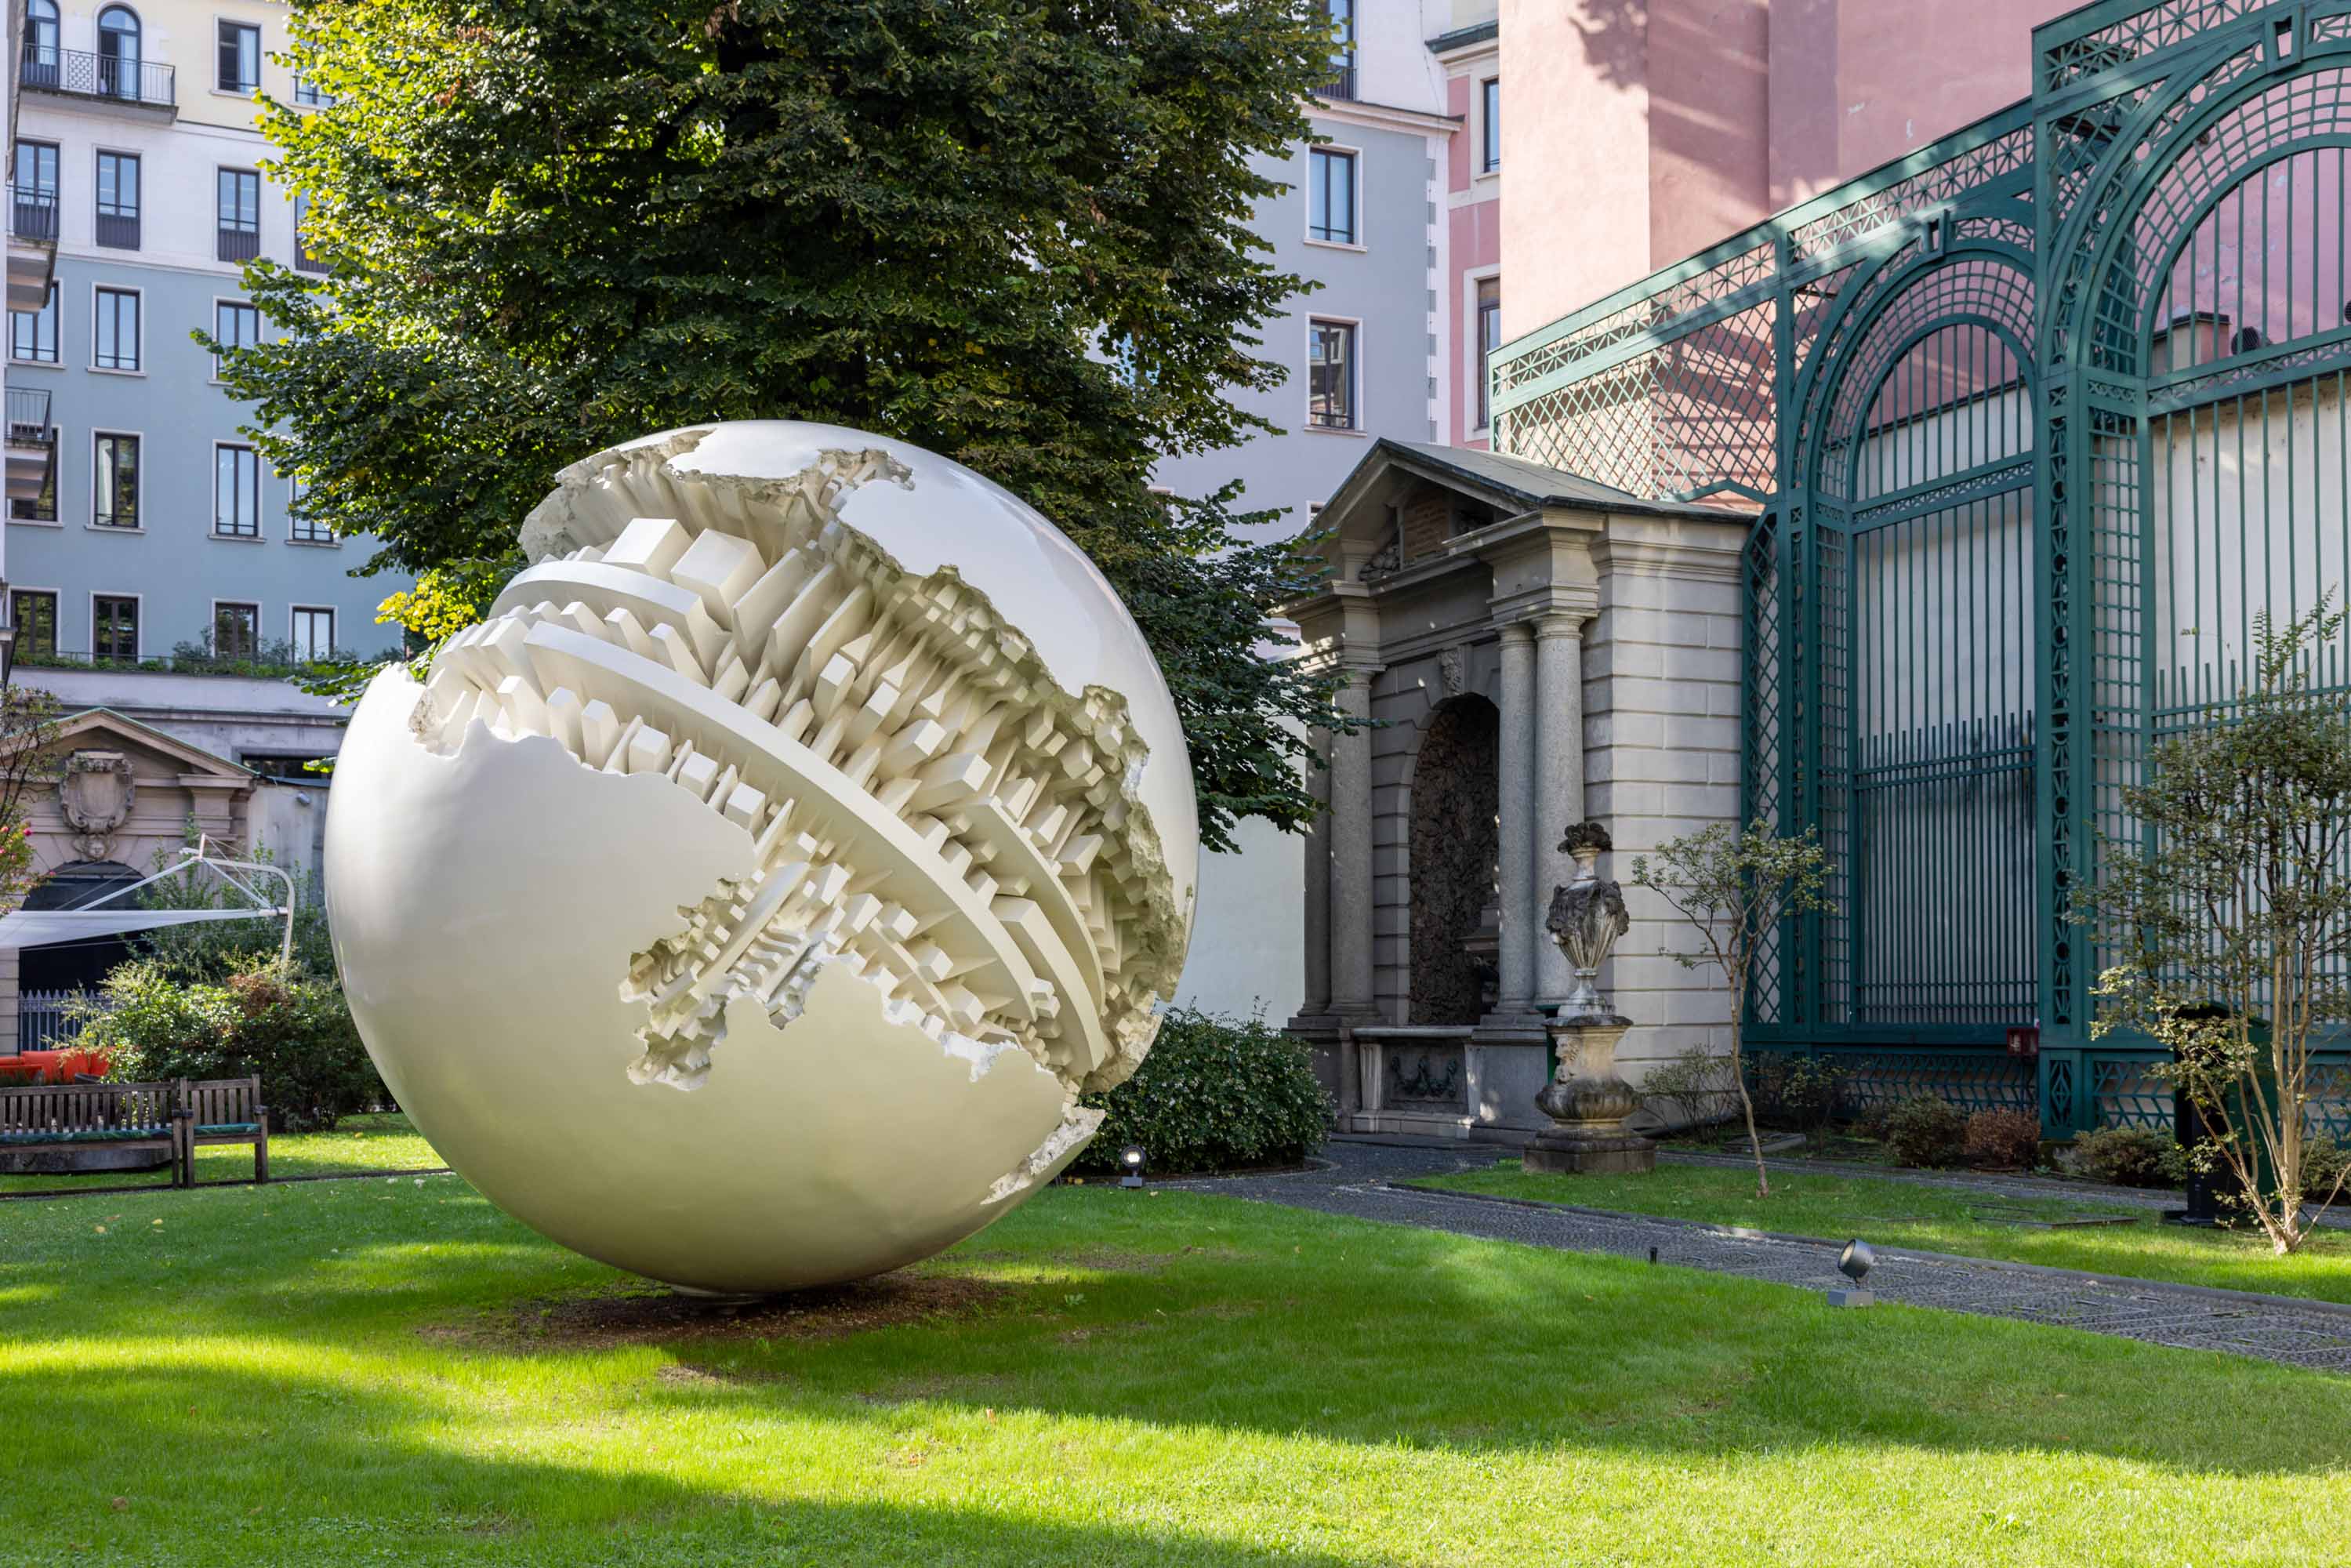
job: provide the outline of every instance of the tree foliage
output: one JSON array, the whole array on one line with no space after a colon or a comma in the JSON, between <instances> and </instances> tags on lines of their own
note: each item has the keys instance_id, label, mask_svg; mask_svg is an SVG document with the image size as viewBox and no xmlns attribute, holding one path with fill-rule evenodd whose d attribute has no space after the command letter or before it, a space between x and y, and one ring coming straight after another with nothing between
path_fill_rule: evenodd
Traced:
<instances>
[{"instance_id":1,"label":"tree foliage","mask_svg":"<svg viewBox=\"0 0 2351 1568\"><path fill-rule=\"evenodd\" d=\"M1321 570L1289 545L1248 543L1234 491L1170 500L1147 488L1155 458L1227 447L1269 426L1227 399L1282 380L1255 334L1302 282L1272 267L1248 221L1280 188L1259 167L1308 133L1301 95L1329 71L1328 19L1288 0L294 0L289 63L333 100L322 110L266 105L275 177L306 202L305 243L325 276L256 262L246 281L275 335L226 355L223 379L256 407L253 435L275 465L307 481L302 508L339 534L379 540L374 564L425 573L423 591L391 606L428 641L512 568L515 529L562 465L601 447L668 427L726 419L797 417L878 430L950 455L1003 484L1052 518L1105 570L1157 652L1186 727L1207 842L1224 848L1237 815L1300 827L1311 810L1296 775L1302 726L1339 720L1326 677L1261 655L1263 610L1310 587Z\"/></svg>"},{"instance_id":2,"label":"tree foliage","mask_svg":"<svg viewBox=\"0 0 2351 1568\"><path fill-rule=\"evenodd\" d=\"M57 733L58 705L53 696L40 689L10 685L0 688L0 914L16 909L39 875L31 841L31 810L38 792L55 784L60 770L57 758L51 753Z\"/></svg>"},{"instance_id":3,"label":"tree foliage","mask_svg":"<svg viewBox=\"0 0 2351 1568\"><path fill-rule=\"evenodd\" d=\"M1633 884L1662 898L1698 938L1696 949L1674 949L1669 954L1685 968L1714 967L1730 998L1729 1071L1738 1092L1757 1169L1759 1197L1769 1197L1769 1180L1743 1061L1743 1027L1757 955L1772 930L1790 916L1830 908L1825 891L1830 866L1811 828L1802 837L1783 837L1760 817L1741 829L1724 821L1664 842L1631 862Z\"/></svg>"},{"instance_id":4,"label":"tree foliage","mask_svg":"<svg viewBox=\"0 0 2351 1568\"><path fill-rule=\"evenodd\" d=\"M2128 840L2102 840L2103 881L2082 894L2081 910L2116 961L2101 974L2093 1036L2139 1030L2171 1051L2167 1074L2193 1100L2210 1135L2196 1155L2226 1172L2250 1216L2280 1254L2298 1249L2314 1222L2304 1210L2313 1146L2308 1117L2315 1044L2351 1019L2351 698L2340 685L2313 683L2312 665L2336 653L2346 619L2329 599L2281 629L2256 618L2252 681L2231 701L2208 707L2201 725L2159 740L2149 749L2145 782L2124 788L2124 807L2141 831ZM2321 1211L2343 1188L2339 1177L2316 1198Z\"/></svg>"}]
</instances>

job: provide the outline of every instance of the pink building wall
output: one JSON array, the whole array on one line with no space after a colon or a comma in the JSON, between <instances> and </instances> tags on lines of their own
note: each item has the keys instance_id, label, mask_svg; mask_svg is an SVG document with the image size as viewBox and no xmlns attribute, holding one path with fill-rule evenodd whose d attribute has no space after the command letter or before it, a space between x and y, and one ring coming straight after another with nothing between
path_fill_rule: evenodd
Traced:
<instances>
[{"instance_id":1,"label":"pink building wall","mask_svg":"<svg viewBox=\"0 0 2351 1568\"><path fill-rule=\"evenodd\" d=\"M1479 177L1472 97L1480 80L1496 73L1489 55L1447 82L1447 112L1458 118L1464 129L1450 138L1447 169L1447 287L1442 308L1448 313L1447 341L1458 346L1461 364L1450 380L1453 388L1444 436L1452 444L1485 449L1489 442L1477 422L1478 380L1483 373L1474 308L1475 285L1479 277L1494 276L1501 259L1500 176Z\"/></svg>"},{"instance_id":2,"label":"pink building wall","mask_svg":"<svg viewBox=\"0 0 2351 1568\"><path fill-rule=\"evenodd\" d=\"M1513 337L1545 324L1794 203L1922 145L2023 97L2030 88L2031 27L2074 7L2048 0L1499 0L1503 165L1511 172L1510 215L1501 235L1504 333Z\"/></svg>"}]
</instances>

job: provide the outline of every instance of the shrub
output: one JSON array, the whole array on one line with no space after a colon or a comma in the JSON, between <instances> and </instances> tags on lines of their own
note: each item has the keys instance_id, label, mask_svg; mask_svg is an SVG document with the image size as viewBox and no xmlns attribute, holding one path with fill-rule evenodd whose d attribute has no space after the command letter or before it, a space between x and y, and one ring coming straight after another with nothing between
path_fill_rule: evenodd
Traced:
<instances>
[{"instance_id":1,"label":"shrub","mask_svg":"<svg viewBox=\"0 0 2351 1568\"><path fill-rule=\"evenodd\" d=\"M1886 1144L1898 1164L1931 1168L1959 1164L1967 1155L1968 1119L1960 1111L1937 1096L1920 1095L1905 1098L1887 1115Z\"/></svg>"},{"instance_id":2,"label":"shrub","mask_svg":"<svg viewBox=\"0 0 2351 1568\"><path fill-rule=\"evenodd\" d=\"M2126 1186L2160 1188L2177 1185L2179 1168L2179 1154L2173 1138L2148 1129L2134 1127L2106 1127L2082 1133L2074 1141L2070 1163L2078 1173L2095 1180Z\"/></svg>"},{"instance_id":3,"label":"shrub","mask_svg":"<svg viewBox=\"0 0 2351 1568\"><path fill-rule=\"evenodd\" d=\"M1643 1091L1649 1099L1665 1102L1676 1114L1665 1119L1673 1126L1693 1128L1725 1119L1735 1111L1735 1093L1729 1078L1728 1060L1705 1044L1692 1044L1667 1061L1651 1064L1643 1080Z\"/></svg>"},{"instance_id":4,"label":"shrub","mask_svg":"<svg viewBox=\"0 0 2351 1568\"><path fill-rule=\"evenodd\" d=\"M1255 1018L1244 1020L1216 1017L1188 1009L1171 1009L1165 1016L1155 1043L1134 1077L1112 1092L1083 1095L1081 1103L1107 1112L1095 1138L1072 1165L1087 1171L1114 1169L1119 1150L1131 1144L1144 1149L1151 1170L1170 1173L1298 1163L1322 1145L1332 1110L1304 1047Z\"/></svg>"},{"instance_id":5,"label":"shrub","mask_svg":"<svg viewBox=\"0 0 2351 1568\"><path fill-rule=\"evenodd\" d=\"M1843 1073L1830 1059L1782 1051L1760 1052L1750 1059L1750 1092L1760 1120L1773 1126L1814 1133L1826 1129L1833 1120L1840 1100Z\"/></svg>"},{"instance_id":6,"label":"shrub","mask_svg":"<svg viewBox=\"0 0 2351 1568\"><path fill-rule=\"evenodd\" d=\"M2344 1196L2351 1196L2351 1180L2345 1180L2346 1166L2351 1164L2351 1146L2325 1135L2312 1135L2305 1140L2303 1152L2304 1197L2308 1202L2320 1203Z\"/></svg>"},{"instance_id":7,"label":"shrub","mask_svg":"<svg viewBox=\"0 0 2351 1568\"><path fill-rule=\"evenodd\" d=\"M1964 1138L1965 1155L1972 1165L2031 1169L2038 1160L2041 1130L2038 1117L2030 1113L2009 1108L1980 1111L1967 1118Z\"/></svg>"},{"instance_id":8,"label":"shrub","mask_svg":"<svg viewBox=\"0 0 2351 1568\"><path fill-rule=\"evenodd\" d=\"M114 969L104 983L108 1009L91 1012L79 1044L108 1054L110 1078L131 1082L259 1076L274 1129L293 1132L320 1130L387 1097L337 987L273 968L239 973L223 983L179 980L151 961L135 961Z\"/></svg>"}]
</instances>

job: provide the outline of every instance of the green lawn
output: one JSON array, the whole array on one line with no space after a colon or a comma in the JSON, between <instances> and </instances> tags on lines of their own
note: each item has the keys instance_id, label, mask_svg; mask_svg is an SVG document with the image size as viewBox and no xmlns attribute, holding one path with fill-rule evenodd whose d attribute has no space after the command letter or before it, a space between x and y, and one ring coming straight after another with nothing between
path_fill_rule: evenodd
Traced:
<instances>
[{"instance_id":1,"label":"green lawn","mask_svg":"<svg viewBox=\"0 0 2351 1568\"><path fill-rule=\"evenodd\" d=\"M1857 1235L1874 1242L2147 1279L2351 1302L2351 1232L2326 1230L2289 1259L2277 1259L2256 1234L2186 1229L2160 1224L2154 1210L2070 1199L2017 1199L1904 1181L1823 1175L1773 1165L1770 1199L1757 1198L1753 1169L1662 1165L1649 1176L1612 1177L1529 1175L1513 1157L1487 1170L1428 1178L1426 1186L1738 1226L1840 1240ZM2097 1217L2128 1218L2128 1225L2086 1227L2046 1224Z\"/></svg>"},{"instance_id":2,"label":"green lawn","mask_svg":"<svg viewBox=\"0 0 2351 1568\"><path fill-rule=\"evenodd\" d=\"M520 1229L447 1176L0 1206L0 1563L377 1564L1435 1564L2341 1563L2351 1531L2351 1380L2026 1325L1903 1309L1834 1313L1811 1294L1743 1281L1313 1216L1193 1193L1058 1187L850 1318L813 1310L725 1329L625 1331L596 1314L662 1300ZM889 1326L888 1302L935 1299L937 1314Z\"/></svg>"},{"instance_id":3,"label":"green lawn","mask_svg":"<svg viewBox=\"0 0 2351 1568\"><path fill-rule=\"evenodd\" d=\"M401 1114L349 1116L331 1133L273 1135L269 1145L272 1176L333 1175L381 1170L421 1170L439 1167L444 1163ZM169 1188L169 1170L148 1173L97 1173L69 1176L0 1176L0 1194L29 1192L80 1192L89 1188L141 1186ZM254 1153L249 1145L200 1146L195 1153L198 1183L251 1181Z\"/></svg>"}]
</instances>

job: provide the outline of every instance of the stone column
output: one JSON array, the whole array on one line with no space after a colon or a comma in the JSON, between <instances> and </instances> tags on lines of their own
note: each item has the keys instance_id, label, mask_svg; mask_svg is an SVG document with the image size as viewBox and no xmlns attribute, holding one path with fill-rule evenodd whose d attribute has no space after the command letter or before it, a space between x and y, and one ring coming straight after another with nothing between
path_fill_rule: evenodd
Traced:
<instances>
[{"instance_id":1,"label":"stone column","mask_svg":"<svg viewBox=\"0 0 2351 1568\"><path fill-rule=\"evenodd\" d=\"M1526 906L1531 912L1546 910L1553 889L1573 880L1573 858L1557 847L1567 828L1584 820L1581 616L1563 612L1541 615L1535 627L1532 850L1533 891ZM1535 997L1540 1005L1563 1002L1573 987L1573 974L1565 956L1553 942L1535 941ZM1538 913L1533 923L1540 932L1541 916Z\"/></svg>"},{"instance_id":2,"label":"stone column","mask_svg":"<svg viewBox=\"0 0 2351 1568\"><path fill-rule=\"evenodd\" d=\"M1373 824L1370 731L1332 736L1331 800L1327 833L1331 845L1329 884L1332 1010L1351 1021L1374 1018ZM1340 710L1361 720L1369 718L1371 673L1351 669L1336 698Z\"/></svg>"},{"instance_id":3,"label":"stone column","mask_svg":"<svg viewBox=\"0 0 2351 1568\"><path fill-rule=\"evenodd\" d=\"M1534 631L1526 622L1511 622L1500 628L1500 685L1499 767L1499 862L1501 915L1499 936L1499 984L1495 1012L1497 1019L1531 1014L1535 992L1536 948L1541 945L1542 904L1535 891L1534 824L1536 703Z\"/></svg>"},{"instance_id":4,"label":"stone column","mask_svg":"<svg viewBox=\"0 0 2351 1568\"><path fill-rule=\"evenodd\" d=\"M1303 926L1305 997L1299 1013L1302 1020L1325 1019L1332 1011L1331 860L1332 838L1330 829L1332 736L1318 728L1310 735L1310 743L1324 765L1308 769L1307 789L1320 809L1307 831L1304 848Z\"/></svg>"}]
</instances>

